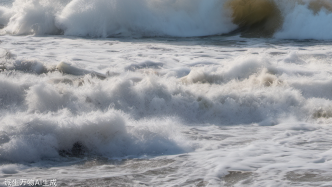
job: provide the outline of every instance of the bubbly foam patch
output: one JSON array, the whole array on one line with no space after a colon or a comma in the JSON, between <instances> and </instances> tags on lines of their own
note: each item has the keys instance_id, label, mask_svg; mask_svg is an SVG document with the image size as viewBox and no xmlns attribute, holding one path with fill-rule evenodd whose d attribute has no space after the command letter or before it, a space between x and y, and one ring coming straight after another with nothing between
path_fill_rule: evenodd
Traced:
<instances>
[{"instance_id":1,"label":"bubbly foam patch","mask_svg":"<svg viewBox=\"0 0 332 187\"><path fill-rule=\"evenodd\" d=\"M96 186L124 184L130 186L141 184L160 186L193 186L198 185L227 186L288 186L295 183L299 186L312 185L331 185L331 125L332 120L331 83L331 51L330 42L320 41L292 41L241 38L237 37L179 38L116 38L98 39L58 36L37 37L33 36L14 36L6 35L1 37L0 66L0 178L8 179L33 178L57 178L61 185ZM97 72L106 76L101 78L93 74Z\"/></svg>"}]
</instances>

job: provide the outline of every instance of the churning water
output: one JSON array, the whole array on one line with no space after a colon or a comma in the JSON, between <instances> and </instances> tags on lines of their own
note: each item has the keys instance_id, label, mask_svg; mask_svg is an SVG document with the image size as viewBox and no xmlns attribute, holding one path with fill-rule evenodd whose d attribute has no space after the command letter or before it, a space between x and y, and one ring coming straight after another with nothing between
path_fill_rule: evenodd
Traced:
<instances>
[{"instance_id":1,"label":"churning water","mask_svg":"<svg viewBox=\"0 0 332 187\"><path fill-rule=\"evenodd\" d=\"M0 186L6 186L5 182L23 179L38 180L57 179L57 186L332 186L332 133L332 31L332 3L327 0L69 0L26 0L4 1L0 1L0 123Z\"/></svg>"}]
</instances>

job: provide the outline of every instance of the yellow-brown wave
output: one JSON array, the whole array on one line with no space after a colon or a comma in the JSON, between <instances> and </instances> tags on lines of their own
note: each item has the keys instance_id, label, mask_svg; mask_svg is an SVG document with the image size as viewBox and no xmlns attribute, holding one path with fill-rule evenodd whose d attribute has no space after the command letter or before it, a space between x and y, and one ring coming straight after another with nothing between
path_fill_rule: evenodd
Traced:
<instances>
[{"instance_id":1,"label":"yellow-brown wave","mask_svg":"<svg viewBox=\"0 0 332 187\"><path fill-rule=\"evenodd\" d=\"M267 37L272 36L275 31L280 27L283 19L281 15L280 11L274 1L270 0L231 0L227 2L226 7L230 7L232 9L232 13L233 23L238 24L241 30L242 35L254 37L260 36Z\"/></svg>"},{"instance_id":2,"label":"yellow-brown wave","mask_svg":"<svg viewBox=\"0 0 332 187\"><path fill-rule=\"evenodd\" d=\"M329 11L332 12L332 1L330 0L314 0L316 1L311 1L309 4L309 8L315 12L315 13L319 12L322 8L324 8Z\"/></svg>"},{"instance_id":3,"label":"yellow-brown wave","mask_svg":"<svg viewBox=\"0 0 332 187\"><path fill-rule=\"evenodd\" d=\"M240 27L237 31L241 32L242 36L247 37L271 37L277 30L281 28L284 19L279 8L274 0L230 0L226 3L226 7L232 9L232 21ZM332 0L310 0L308 6L312 11L316 14L324 8L328 11L332 12ZM300 0L289 0L290 5L304 4L308 1Z\"/></svg>"}]
</instances>

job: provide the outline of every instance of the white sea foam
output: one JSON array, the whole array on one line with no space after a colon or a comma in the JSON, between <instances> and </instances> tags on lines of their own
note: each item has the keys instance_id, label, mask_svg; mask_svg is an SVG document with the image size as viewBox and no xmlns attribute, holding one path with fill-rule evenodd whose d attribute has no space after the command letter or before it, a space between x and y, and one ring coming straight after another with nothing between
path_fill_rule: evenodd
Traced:
<instances>
[{"instance_id":1,"label":"white sea foam","mask_svg":"<svg viewBox=\"0 0 332 187\"><path fill-rule=\"evenodd\" d=\"M281 30L274 35L276 38L285 39L311 39L324 40L332 39L331 28L332 30L332 13L324 8L315 14L313 10L308 9L308 5L297 5L294 9L285 15L284 22Z\"/></svg>"},{"instance_id":2,"label":"white sea foam","mask_svg":"<svg viewBox=\"0 0 332 187\"><path fill-rule=\"evenodd\" d=\"M5 24L9 17L5 15L1 16L3 24L8 26L5 29L7 33L16 34L54 34L62 32L66 35L102 37L112 36L120 34L125 35L143 35L152 36L156 35L183 36L198 36L219 34L226 33L236 28L230 21L229 13L223 9L223 1L212 0L203 2L198 0L192 1L153 1L141 0L137 1L129 0L121 1L117 0L107 1L103 0L91 1L86 0L60 1L49 1L45 0L41 1L33 0L26 1L16 0L11 8L12 13L8 24Z\"/></svg>"},{"instance_id":3,"label":"white sea foam","mask_svg":"<svg viewBox=\"0 0 332 187\"><path fill-rule=\"evenodd\" d=\"M175 129L170 129L171 125L169 119L159 125L153 125L148 121L141 125L135 122L128 123L115 111L110 110L105 113L101 112L92 112L73 116L68 110L62 110L54 114L29 114L17 113L23 117L18 118L8 115L2 119L3 124L0 131L5 133L2 138L6 137L7 141L1 143L1 161L21 162L24 161L37 161L41 159L50 159L59 157L59 150L71 150L73 145L77 142L82 143L89 153L105 156L120 157L133 155L133 156L149 154L166 154L181 153L190 150L184 142L179 142L181 139ZM57 102L56 98L51 97L50 105ZM133 124L133 128L128 128Z\"/></svg>"},{"instance_id":4,"label":"white sea foam","mask_svg":"<svg viewBox=\"0 0 332 187\"><path fill-rule=\"evenodd\" d=\"M93 186L142 185L167 186L222 186L331 186L331 125L332 120L331 71L331 42L321 41L287 41L275 39L247 39L236 36L200 38L100 38L96 39L64 36L21 36L3 35L1 39L0 66L0 179L38 178L56 178L61 185ZM62 20L69 29L75 14L85 15L86 11L77 14L62 0L55 12L59 16L66 9L70 19ZM51 8L54 1L38 1L38 7ZM84 29L83 35L106 36L97 31ZM140 4L138 8L149 8L169 2L158 2L152 5ZM43 34L47 27L41 27L28 33ZM106 1L94 1L91 7L105 5ZM57 28L60 21L56 15L53 20ZM76 3L85 1L73 1L71 7ZM11 19L12 24L20 19ZM151 31L158 32L154 25ZM136 30L125 30L137 34ZM24 1L29 4L34 1ZM195 3L192 8L197 8Z\"/></svg>"},{"instance_id":5,"label":"white sea foam","mask_svg":"<svg viewBox=\"0 0 332 187\"><path fill-rule=\"evenodd\" d=\"M212 46L202 54L202 48L198 46L187 47L180 45L174 45L178 60L173 61L174 50L171 51L166 59L160 56L154 56L155 52L171 50L168 44L149 44L139 42L130 46L125 43L117 41L109 42L102 40L89 43L68 39L60 40L69 45L53 50L52 54L61 59L71 45L81 45L82 49L91 49L102 44L104 50L118 49L122 52L113 52L113 60L117 62L113 68L109 68L109 55L101 55L98 64L90 63L95 55L84 56L85 50L72 53L72 63L57 62L50 56L49 63L41 62L46 55L37 56L33 59L24 59L34 53L34 49L25 49L21 52L11 36L6 41L7 48L6 53L15 53L20 55L9 58L4 54L2 58L4 69L0 76L1 118L3 137L1 159L13 161L34 161L46 158L59 158L59 150L70 150L76 142L81 142L93 154L109 156L150 154L154 152L185 152L195 146L184 140L173 136L168 130L164 131L164 124L169 129L171 123L187 125L213 124L218 125L258 124L262 126L275 125L290 117L300 121L305 120L327 119L331 116L329 88L330 81L320 81L321 72L328 67L323 64L315 69L311 68L310 62L300 56L300 52L292 52L280 56L270 56L269 51L263 52L253 48L241 55L236 55L244 52L232 51L230 46L227 53L223 53L224 60L206 60L206 56L221 55L217 47ZM141 132L134 129L141 124L146 124L147 130L142 140L138 137ZM40 42L47 48L54 46L53 38L43 38ZM149 130L157 118L168 119L153 130ZM32 39L38 43L39 38L20 37L20 41L23 45ZM186 56L197 57L202 60L188 60ZM178 61L189 62L189 64L177 66ZM131 147L134 142L138 142L138 148ZM100 53L99 49L90 51L96 54ZM259 56L251 50L255 50L263 54ZM79 58L80 66L73 62ZM27 151L24 157L20 156L22 151ZM112 137L115 132L120 139ZM313 64L317 61L312 54ZM140 55L143 50L147 56ZM32 145L38 145L32 150Z\"/></svg>"},{"instance_id":6,"label":"white sea foam","mask_svg":"<svg viewBox=\"0 0 332 187\"><path fill-rule=\"evenodd\" d=\"M240 26L232 23L232 9L227 5L228 1L224 0L211 0L207 1L195 0L186 0L176 1L168 0L164 1L154 0L98 0L94 1L86 0L58 0L54 1L44 0L16 0L10 8L0 7L0 24L5 26L3 32L16 35L27 34L45 35L46 34L60 34L78 36L103 37L115 36L119 35L126 36L167 36L186 37L216 35L228 33L236 29ZM330 4L317 1L300 1L296 0L288 1L279 1L275 0L274 3L280 13L282 22L278 23L274 20L265 26L271 28L277 28L274 38L293 39L332 39L330 24L331 16ZM263 35L258 32L257 36ZM318 5L309 4L313 2Z\"/></svg>"}]
</instances>

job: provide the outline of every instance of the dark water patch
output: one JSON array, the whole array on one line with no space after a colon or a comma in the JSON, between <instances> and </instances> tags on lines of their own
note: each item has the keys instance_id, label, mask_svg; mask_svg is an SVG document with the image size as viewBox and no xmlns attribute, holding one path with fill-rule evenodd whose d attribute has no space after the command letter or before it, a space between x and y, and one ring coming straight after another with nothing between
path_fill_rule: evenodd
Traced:
<instances>
[{"instance_id":1,"label":"dark water patch","mask_svg":"<svg viewBox=\"0 0 332 187\"><path fill-rule=\"evenodd\" d=\"M316 170L313 169L309 170L299 170L287 172L286 176L285 176L287 180L298 183L301 182L301 183L306 182L317 182L328 181L332 181L332 175L327 173L326 171L320 170Z\"/></svg>"},{"instance_id":2,"label":"dark water patch","mask_svg":"<svg viewBox=\"0 0 332 187\"><path fill-rule=\"evenodd\" d=\"M233 186L238 183L241 182L242 185L250 185L253 181L254 174L252 172L238 171L229 171L229 174L224 177L223 176L224 185L228 187Z\"/></svg>"},{"instance_id":3,"label":"dark water patch","mask_svg":"<svg viewBox=\"0 0 332 187\"><path fill-rule=\"evenodd\" d=\"M163 67L163 63L159 63L150 61L145 61L147 62L144 62L136 64L132 64L126 67L125 70L132 71L133 71L141 69L145 69L149 68L154 69L159 69Z\"/></svg>"},{"instance_id":4,"label":"dark water patch","mask_svg":"<svg viewBox=\"0 0 332 187\"><path fill-rule=\"evenodd\" d=\"M82 157L87 153L87 149L86 146L85 146L80 142L75 142L70 150L61 150L59 151L59 155L65 157Z\"/></svg>"},{"instance_id":5,"label":"dark water patch","mask_svg":"<svg viewBox=\"0 0 332 187\"><path fill-rule=\"evenodd\" d=\"M270 52L269 54L273 55L274 56L288 54L285 52Z\"/></svg>"},{"instance_id":6,"label":"dark water patch","mask_svg":"<svg viewBox=\"0 0 332 187\"><path fill-rule=\"evenodd\" d=\"M183 183L178 186L191 186L200 187L204 187L208 186L209 182L206 181L205 182L203 178L200 178L196 179L189 179L187 180Z\"/></svg>"}]
</instances>

